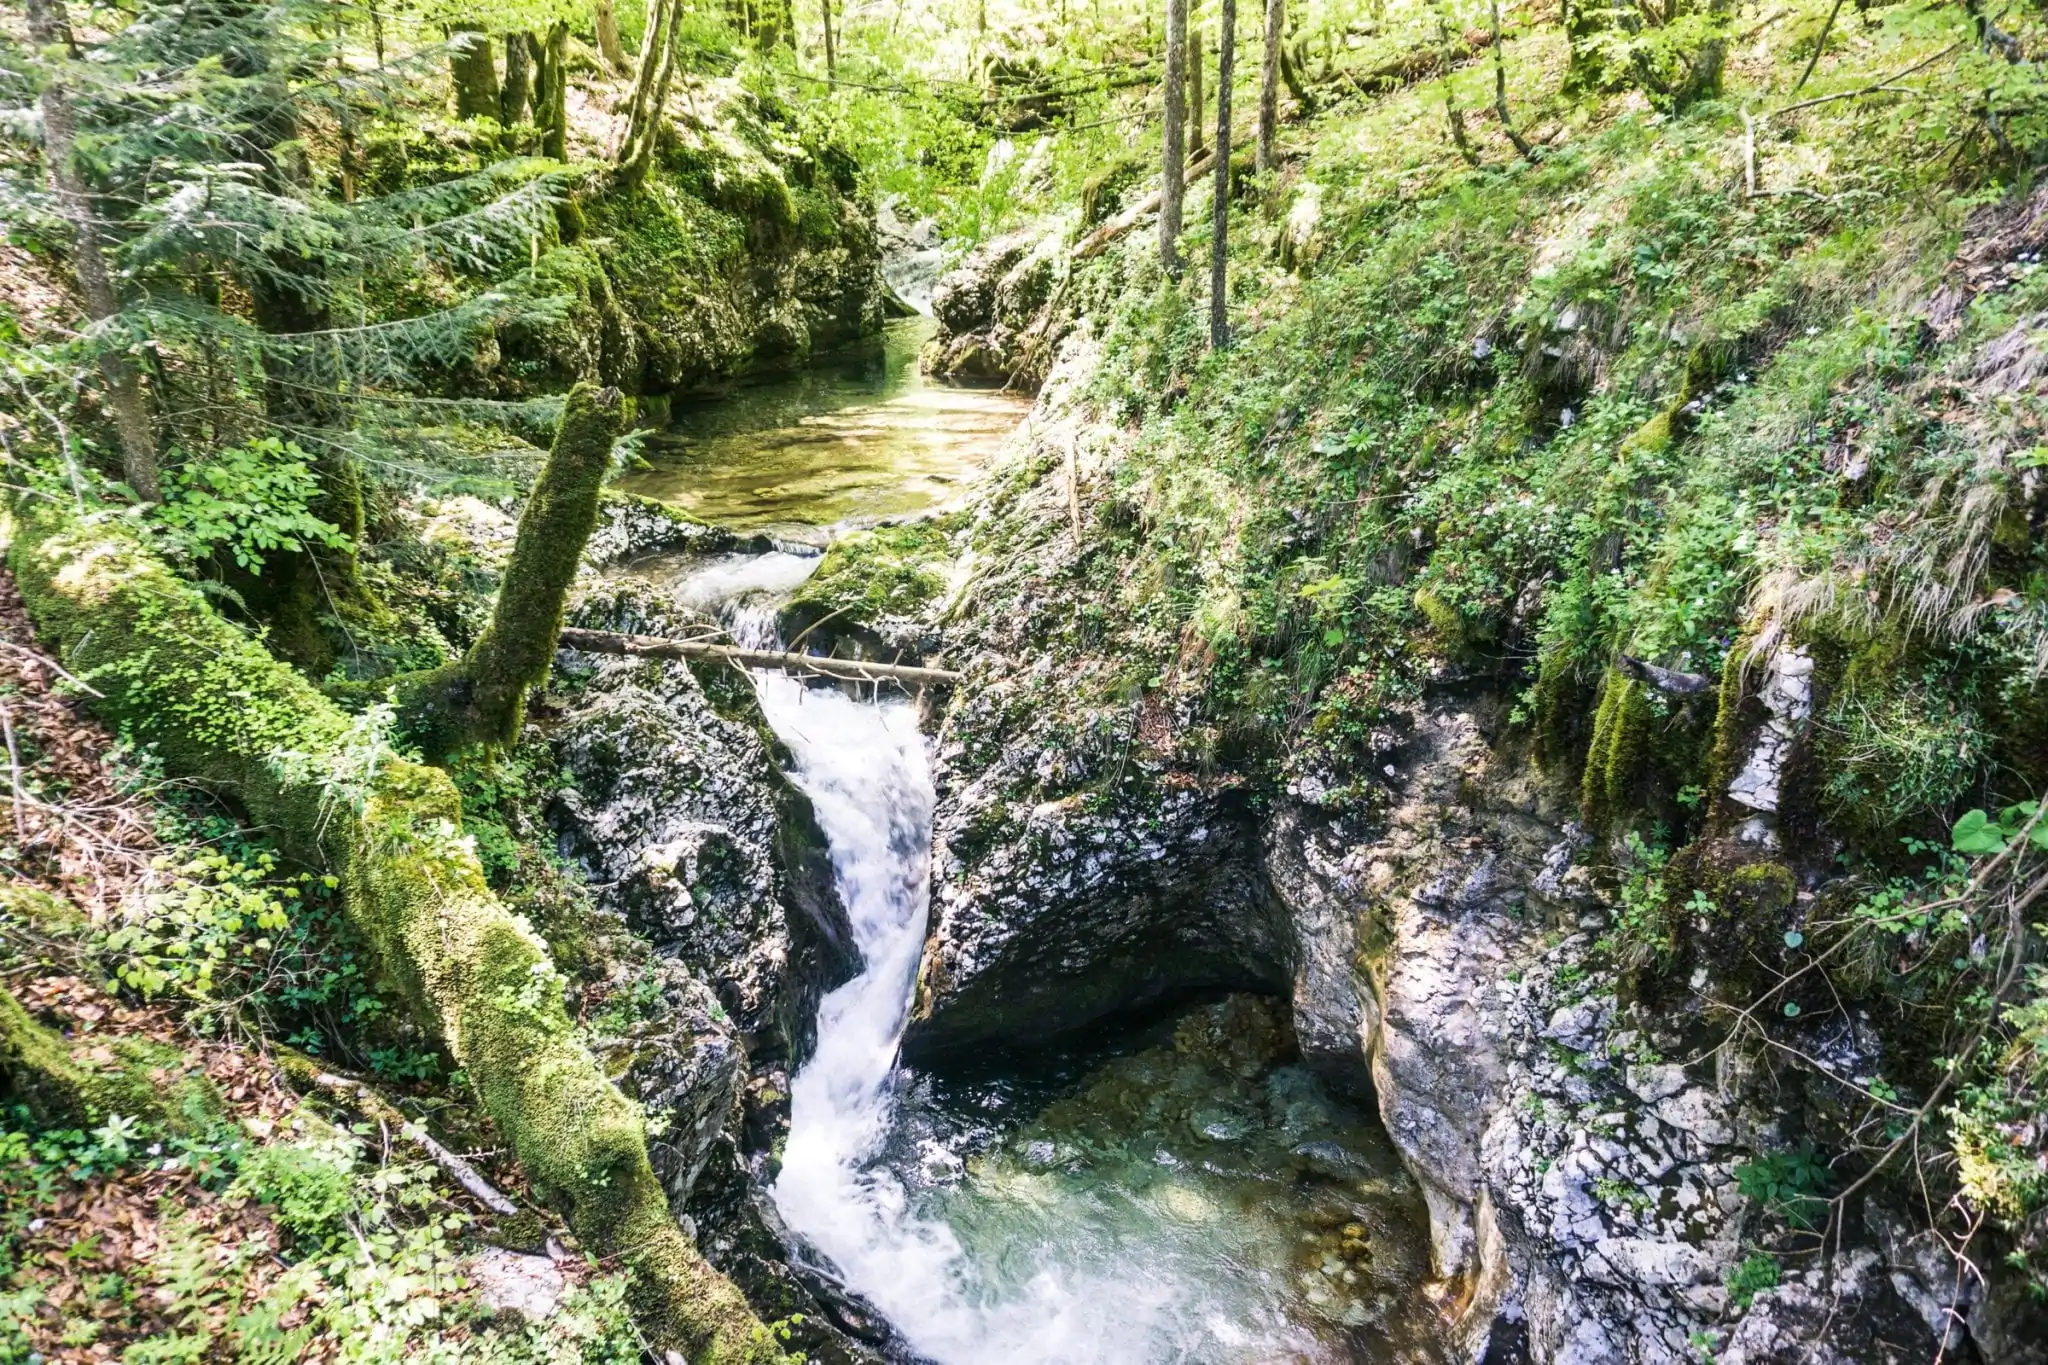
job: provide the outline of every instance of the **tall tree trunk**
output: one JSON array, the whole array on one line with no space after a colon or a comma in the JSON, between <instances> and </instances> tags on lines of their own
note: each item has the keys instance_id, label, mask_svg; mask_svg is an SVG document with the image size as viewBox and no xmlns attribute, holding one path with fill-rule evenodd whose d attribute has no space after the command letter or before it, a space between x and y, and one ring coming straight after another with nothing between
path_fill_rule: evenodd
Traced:
<instances>
[{"instance_id":1,"label":"tall tree trunk","mask_svg":"<svg viewBox=\"0 0 2048 1365\"><path fill-rule=\"evenodd\" d=\"M51 78L40 94L46 166L62 212L73 230L73 265L90 318L97 323L114 318L120 311L90 195L75 162L76 120L62 76ZM155 502L161 498L154 437L137 371L126 354L102 349L96 362L107 391L107 401L122 451L124 479L140 501ZM69 50L71 39L63 0L27 0L31 38L41 47Z\"/></svg>"},{"instance_id":2,"label":"tall tree trunk","mask_svg":"<svg viewBox=\"0 0 2048 1365\"><path fill-rule=\"evenodd\" d=\"M1169 276L1178 279L1182 267L1177 241L1181 232L1185 174L1185 74L1187 0L1167 0L1166 27L1166 63L1162 90L1164 110L1162 181L1159 220L1159 245L1162 266Z\"/></svg>"},{"instance_id":3,"label":"tall tree trunk","mask_svg":"<svg viewBox=\"0 0 2048 1365\"><path fill-rule=\"evenodd\" d=\"M615 75L627 71L629 64L623 45L612 0L595 0L594 28L600 52L611 73Z\"/></svg>"},{"instance_id":4,"label":"tall tree trunk","mask_svg":"<svg viewBox=\"0 0 2048 1365\"><path fill-rule=\"evenodd\" d=\"M1203 56L1201 31L1199 25L1190 25L1188 38L1189 54L1187 59L1190 121L1190 156L1199 156L1206 144Z\"/></svg>"},{"instance_id":5,"label":"tall tree trunk","mask_svg":"<svg viewBox=\"0 0 2048 1365\"><path fill-rule=\"evenodd\" d=\"M504 77L501 91L499 121L508 129L524 121L535 98L535 83L528 39L524 33L513 32L504 35Z\"/></svg>"},{"instance_id":6,"label":"tall tree trunk","mask_svg":"<svg viewBox=\"0 0 2048 1365\"><path fill-rule=\"evenodd\" d=\"M831 0L820 0L824 51L828 79L836 77L836 50Z\"/></svg>"},{"instance_id":7,"label":"tall tree trunk","mask_svg":"<svg viewBox=\"0 0 2048 1365\"><path fill-rule=\"evenodd\" d=\"M491 42L482 30L469 25L457 25L451 33L450 73L454 86L457 116L461 118L488 117L496 119L500 112L500 89Z\"/></svg>"},{"instance_id":8,"label":"tall tree trunk","mask_svg":"<svg viewBox=\"0 0 2048 1365\"><path fill-rule=\"evenodd\" d=\"M1230 344L1227 291L1227 234L1230 198L1231 162L1231 111L1234 52L1235 0L1221 0L1221 27L1219 39L1212 248L1210 341L1213 350L1227 349Z\"/></svg>"},{"instance_id":9,"label":"tall tree trunk","mask_svg":"<svg viewBox=\"0 0 2048 1365\"><path fill-rule=\"evenodd\" d=\"M1277 128L1279 80L1285 20L1285 0L1266 0L1264 40L1256 148L1256 170L1263 175L1274 169Z\"/></svg>"},{"instance_id":10,"label":"tall tree trunk","mask_svg":"<svg viewBox=\"0 0 2048 1365\"><path fill-rule=\"evenodd\" d=\"M571 390L549 455L524 506L489 624L461 661L381 684L395 689L408 736L436 759L476 744L509 744L518 737L527 690L545 681L560 633L567 597L585 546L596 525L602 484L611 466L613 445L624 424L624 405L619 390L582 383Z\"/></svg>"},{"instance_id":11,"label":"tall tree trunk","mask_svg":"<svg viewBox=\"0 0 2048 1365\"><path fill-rule=\"evenodd\" d=\"M618 173L621 183L629 188L641 182L651 162L660 121L663 116L672 65L673 29L677 0L649 0L639 62L629 102L627 130L618 155Z\"/></svg>"},{"instance_id":12,"label":"tall tree trunk","mask_svg":"<svg viewBox=\"0 0 2048 1365\"><path fill-rule=\"evenodd\" d=\"M536 66L539 76L535 99L535 120L541 131L541 155L559 161L567 161L566 133L567 129L566 102L567 74L566 63L568 32L566 21L557 19L550 27L544 45L540 46Z\"/></svg>"}]
</instances>

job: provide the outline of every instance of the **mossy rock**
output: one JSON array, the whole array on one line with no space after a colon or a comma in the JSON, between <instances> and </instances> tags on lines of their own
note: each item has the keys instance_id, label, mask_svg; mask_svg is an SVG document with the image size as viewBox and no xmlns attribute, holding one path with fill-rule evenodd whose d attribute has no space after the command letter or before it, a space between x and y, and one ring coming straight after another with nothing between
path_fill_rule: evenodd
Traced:
<instances>
[{"instance_id":1,"label":"mossy rock","mask_svg":"<svg viewBox=\"0 0 2048 1365\"><path fill-rule=\"evenodd\" d=\"M1769 967L1785 954L1784 938L1798 894L1798 881L1789 867L1760 848L1727 838L1699 839L1672 857L1665 879L1665 914L1677 946L1671 977L1681 980L1698 967L1705 967L1719 992L1743 1000L1772 976Z\"/></svg>"},{"instance_id":2,"label":"mossy rock","mask_svg":"<svg viewBox=\"0 0 2048 1365\"><path fill-rule=\"evenodd\" d=\"M890 619L900 620L924 616L943 596L947 588L954 555L948 521L920 520L854 532L835 541L817 570L785 608L781 619L788 638L816 625L828 637Z\"/></svg>"},{"instance_id":3,"label":"mossy rock","mask_svg":"<svg viewBox=\"0 0 2048 1365\"><path fill-rule=\"evenodd\" d=\"M599 253L587 244L556 246L541 254L532 269L535 291L565 301L560 315L546 320L524 321L507 326L500 335L501 362L494 376L506 397L551 392L585 381L606 383L631 391L638 387L642 359L637 331L621 304Z\"/></svg>"}]
</instances>

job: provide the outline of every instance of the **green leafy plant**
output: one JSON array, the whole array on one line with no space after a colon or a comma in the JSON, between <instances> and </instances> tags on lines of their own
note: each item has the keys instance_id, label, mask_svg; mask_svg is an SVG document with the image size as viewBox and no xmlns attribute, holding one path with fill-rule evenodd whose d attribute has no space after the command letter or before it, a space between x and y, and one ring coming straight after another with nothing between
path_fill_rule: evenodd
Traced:
<instances>
[{"instance_id":1,"label":"green leafy plant","mask_svg":"<svg viewBox=\"0 0 2048 1365\"><path fill-rule=\"evenodd\" d=\"M2014 840L2023 837L2036 849L2048 851L2048 821L2040 818L2040 802L2030 800L2002 809L1995 819L1981 809L1971 809L1956 821L1951 833L1952 846L1956 852L1971 856L2003 853Z\"/></svg>"},{"instance_id":2,"label":"green leafy plant","mask_svg":"<svg viewBox=\"0 0 2048 1365\"><path fill-rule=\"evenodd\" d=\"M1733 1171L1740 1192L1795 1228L1809 1230L1817 1226L1826 1204L1817 1194L1826 1187L1828 1171L1809 1141L1795 1149L1770 1154L1737 1165Z\"/></svg>"},{"instance_id":3,"label":"green leafy plant","mask_svg":"<svg viewBox=\"0 0 2048 1365\"><path fill-rule=\"evenodd\" d=\"M314 515L309 509L321 490L307 454L296 445L273 436L258 438L176 466L165 481L164 500L153 512L153 519L170 551L191 562L225 552L239 568L253 572L262 570L265 555L279 551L299 552L311 545L341 546L347 544L338 527Z\"/></svg>"},{"instance_id":4,"label":"green leafy plant","mask_svg":"<svg viewBox=\"0 0 2048 1365\"><path fill-rule=\"evenodd\" d=\"M102 948L115 959L114 977L147 999L175 991L201 998L213 996L231 967L252 967L271 952L276 936L290 925L289 907L298 901L311 874L281 875L275 853L260 849L239 857L206 847L180 860L159 858L156 865L164 880L144 893L140 904L106 933Z\"/></svg>"},{"instance_id":5,"label":"green leafy plant","mask_svg":"<svg viewBox=\"0 0 2048 1365\"><path fill-rule=\"evenodd\" d=\"M319 1244L344 1235L344 1218L355 1205L352 1181L358 1143L342 1134L292 1143L271 1143L250 1153L232 1190L271 1207L279 1223L296 1236Z\"/></svg>"},{"instance_id":6,"label":"green leafy plant","mask_svg":"<svg viewBox=\"0 0 2048 1365\"><path fill-rule=\"evenodd\" d=\"M1758 1252L1750 1255L1728 1272L1724 1282L1732 1301L1739 1307L1746 1310L1751 1306L1758 1294L1780 1284L1781 1271L1778 1261L1768 1253Z\"/></svg>"}]
</instances>

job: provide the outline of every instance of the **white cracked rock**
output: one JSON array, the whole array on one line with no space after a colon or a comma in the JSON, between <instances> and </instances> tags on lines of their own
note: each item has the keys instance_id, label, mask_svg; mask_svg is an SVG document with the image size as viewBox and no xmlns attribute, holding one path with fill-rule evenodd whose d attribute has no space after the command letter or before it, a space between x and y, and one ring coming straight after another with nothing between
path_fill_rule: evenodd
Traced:
<instances>
[{"instance_id":1,"label":"white cracked rock","mask_svg":"<svg viewBox=\"0 0 2048 1365\"><path fill-rule=\"evenodd\" d=\"M557 1310L568 1289L567 1278L547 1256L528 1255L490 1246L470 1257L468 1275L482 1305L492 1313L516 1313L531 1322L543 1322Z\"/></svg>"}]
</instances>

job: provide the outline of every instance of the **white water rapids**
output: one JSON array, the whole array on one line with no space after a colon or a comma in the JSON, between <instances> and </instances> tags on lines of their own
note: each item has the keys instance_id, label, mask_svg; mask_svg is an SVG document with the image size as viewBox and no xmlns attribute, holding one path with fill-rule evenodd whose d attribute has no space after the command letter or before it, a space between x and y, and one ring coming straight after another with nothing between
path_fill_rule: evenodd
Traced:
<instances>
[{"instance_id":1,"label":"white water rapids","mask_svg":"<svg viewBox=\"0 0 2048 1365\"><path fill-rule=\"evenodd\" d=\"M876 1307L920 1358L946 1365L1143 1365L1342 1360L1327 1335L1304 1330L1291 1257L1299 1252L1299 1224L1271 1215L1288 1182L1261 1176L1259 1193L1240 1201L1202 1167L1168 1151L1171 1139L1146 1133L1121 1146L1081 1139L1085 1161L1067 1161L1066 1138L1019 1140L1030 1158L995 1155L966 1165L937 1138L897 1055L926 931L934 786L914 706L900 698L865 699L768 671L753 674L765 717L793 755L792 778L813 803L866 969L822 1000L815 1051L794 1079L792 1125L771 1195L787 1225L832 1264L846 1288ZM753 646L775 643L773 598L786 595L817 561L778 553L701 564L672 586L685 601L721 611L736 639Z\"/></svg>"}]
</instances>

